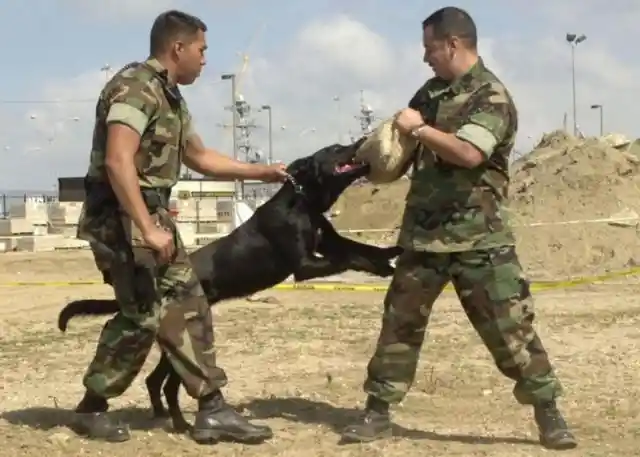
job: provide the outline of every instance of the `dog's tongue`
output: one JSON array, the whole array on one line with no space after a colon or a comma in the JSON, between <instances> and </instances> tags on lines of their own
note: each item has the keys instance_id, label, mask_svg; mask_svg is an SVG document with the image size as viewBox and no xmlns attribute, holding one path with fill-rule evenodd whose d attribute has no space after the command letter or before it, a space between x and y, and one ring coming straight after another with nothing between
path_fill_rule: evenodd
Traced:
<instances>
[{"instance_id":1,"label":"dog's tongue","mask_svg":"<svg viewBox=\"0 0 640 457\"><path fill-rule=\"evenodd\" d=\"M340 165L336 166L336 172L341 173L347 172L354 168L354 164L343 164L345 165Z\"/></svg>"}]
</instances>

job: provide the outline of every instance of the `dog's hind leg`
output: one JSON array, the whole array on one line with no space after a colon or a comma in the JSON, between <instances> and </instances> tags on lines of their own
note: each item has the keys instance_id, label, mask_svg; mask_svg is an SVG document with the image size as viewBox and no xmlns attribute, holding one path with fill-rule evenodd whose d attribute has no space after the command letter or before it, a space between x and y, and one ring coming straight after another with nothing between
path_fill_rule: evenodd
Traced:
<instances>
[{"instance_id":1,"label":"dog's hind leg","mask_svg":"<svg viewBox=\"0 0 640 457\"><path fill-rule=\"evenodd\" d=\"M179 433L182 433L190 431L191 427L182 414L179 403L179 390L181 383L181 378L172 366L170 364L169 369L168 378L163 389L164 395L168 406L169 414L172 420L174 430Z\"/></svg>"},{"instance_id":2,"label":"dog's hind leg","mask_svg":"<svg viewBox=\"0 0 640 457\"><path fill-rule=\"evenodd\" d=\"M165 418L170 416L163 404L161 396L163 383L169 372L172 368L169 360L163 351L162 351L160 360L152 372L147 377L145 381L152 409L153 418Z\"/></svg>"}]
</instances>

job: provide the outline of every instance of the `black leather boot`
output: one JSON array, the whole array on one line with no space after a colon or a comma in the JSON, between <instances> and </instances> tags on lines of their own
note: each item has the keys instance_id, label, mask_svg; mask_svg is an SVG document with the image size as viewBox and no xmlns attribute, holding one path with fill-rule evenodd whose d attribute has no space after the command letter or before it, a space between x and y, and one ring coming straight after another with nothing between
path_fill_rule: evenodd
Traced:
<instances>
[{"instance_id":1,"label":"black leather boot","mask_svg":"<svg viewBox=\"0 0 640 457\"><path fill-rule=\"evenodd\" d=\"M199 399L199 411L196 413L192 436L195 441L201 444L214 444L219 441L234 441L249 444L257 444L269 439L273 436L272 430L267 426L253 424L225 402L222 392L218 391Z\"/></svg>"},{"instance_id":2,"label":"black leather boot","mask_svg":"<svg viewBox=\"0 0 640 457\"><path fill-rule=\"evenodd\" d=\"M352 443L364 443L391 437L392 435L392 426L390 418L389 403L372 396L368 396L364 412L360 418L355 422L347 426L342 432L341 436L343 442Z\"/></svg>"},{"instance_id":3,"label":"black leather boot","mask_svg":"<svg viewBox=\"0 0 640 457\"><path fill-rule=\"evenodd\" d=\"M539 435L540 442L544 447L554 450L565 450L577 448L577 441L557 407L555 401L538 404L534 406L534 417L539 430Z\"/></svg>"},{"instance_id":4,"label":"black leather boot","mask_svg":"<svg viewBox=\"0 0 640 457\"><path fill-rule=\"evenodd\" d=\"M108 404L106 399L91 393L87 391L75 410L75 417L71 427L75 432L90 439L111 442L122 442L130 440L130 434L127 426L114 421L109 416L107 412L108 408Z\"/></svg>"}]
</instances>

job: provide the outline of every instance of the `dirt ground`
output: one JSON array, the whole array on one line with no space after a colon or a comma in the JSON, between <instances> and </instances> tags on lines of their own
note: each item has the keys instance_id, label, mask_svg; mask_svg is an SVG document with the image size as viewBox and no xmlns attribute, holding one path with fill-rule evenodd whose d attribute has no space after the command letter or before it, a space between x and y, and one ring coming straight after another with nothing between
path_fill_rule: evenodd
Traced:
<instances>
[{"instance_id":1,"label":"dirt ground","mask_svg":"<svg viewBox=\"0 0 640 457\"><path fill-rule=\"evenodd\" d=\"M351 293L273 292L281 304L230 302L215 309L220 360L232 381L225 392L234 406L275 428L273 441L253 447L223 443L210 450L151 421L142 378L158 358L154 348L144 372L113 406L133 427L133 440L114 445L91 442L78 438L65 426L82 392L81 377L91 357L103 319L73 320L68 334L60 334L55 326L58 311L70 298L110 296L110 290L102 286L50 287L4 287L0 288L0 456L121 456L200 455L208 451L220 456L446 456L540 456L550 454L539 446L529 408L518 406L511 395L511 385L497 371L451 294L446 293L436 306L416 383L405 402L395 410L395 438L367 445L339 445L337 431L356 415L363 401L361 385L379 328L382 293ZM635 298L640 287L616 284L537 293L538 329L568 390L561 404L580 441L579 449L562 454L566 456L640 456L640 387L637 381L640 364L640 305ZM95 275L90 256L85 253L9 254L0 257L0 282L94 279ZM190 419L196 404L182 392L182 404Z\"/></svg>"}]
</instances>

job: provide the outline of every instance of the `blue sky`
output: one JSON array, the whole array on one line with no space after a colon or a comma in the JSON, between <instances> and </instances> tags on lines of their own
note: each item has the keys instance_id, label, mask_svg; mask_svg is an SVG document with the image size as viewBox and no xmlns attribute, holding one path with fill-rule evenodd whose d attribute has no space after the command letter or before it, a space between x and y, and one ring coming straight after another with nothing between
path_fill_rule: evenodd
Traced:
<instances>
[{"instance_id":1,"label":"blue sky","mask_svg":"<svg viewBox=\"0 0 640 457\"><path fill-rule=\"evenodd\" d=\"M199 82L185 90L199 129L207 144L230 153L230 133L219 125L228 122L231 114L222 107L230 97L229 87L218 79L222 72L239 70L242 51L250 56L248 71L243 77L242 92L252 105L273 104L275 157L288 161L338 139L347 141L349 131L356 131L360 89L381 118L402 107L430 71L421 63L420 21L436 8L446 5L416 1L390 2L379 0L320 0L312 2L238 0L234 2L210 0L114 0L104 2L81 0L25 0L0 2L0 33L5 67L0 100L94 100L105 77L99 70L106 62L115 67L146 56L149 28L156 14L169 7L178 7L201 17L209 26L208 64ZM640 68L632 59L634 48L620 44L637 42L640 5L629 0L618 0L613 9L603 0L586 0L581 2L540 0L535 8L519 3L496 0L456 2L472 14L479 28L482 55L511 89L519 106L521 121L519 148L525 151L542 133L561 126L564 113L571 113L570 54L563 35L570 30L589 35L577 50L579 125L587 134L598 134L598 115L588 106L599 102L605 106L605 128L634 137L640 134L636 121L640 114L634 99L640 88ZM0 189L40 188L50 189L59 175L81 175L85 171L90 143L93 104L89 103L0 104L0 152L4 155L0 175ZM257 148L266 149L266 116L255 112L256 123L262 126L253 133Z\"/></svg>"}]
</instances>

